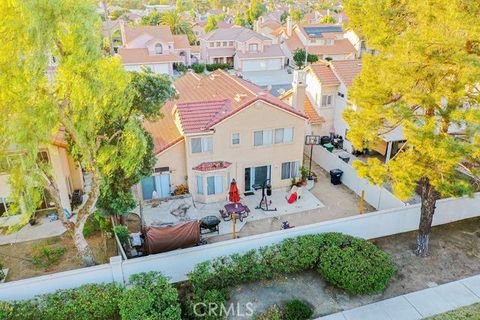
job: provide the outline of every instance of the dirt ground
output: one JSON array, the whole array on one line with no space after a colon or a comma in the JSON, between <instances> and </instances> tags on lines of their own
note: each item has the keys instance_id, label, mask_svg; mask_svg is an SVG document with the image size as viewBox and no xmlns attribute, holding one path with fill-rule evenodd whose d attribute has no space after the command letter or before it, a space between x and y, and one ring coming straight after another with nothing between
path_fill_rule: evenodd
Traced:
<instances>
[{"instance_id":1,"label":"dirt ground","mask_svg":"<svg viewBox=\"0 0 480 320\"><path fill-rule=\"evenodd\" d=\"M317 273L313 271L290 275L280 279L242 285L231 289L231 302L238 303L243 307L248 302L252 302L256 312L262 312L272 305L277 304L293 299L302 299L313 306L317 317L357 307L377 301L385 299L475 275L480 273L480 218L475 218L434 228L430 239L430 257L420 258L411 253L415 242L416 233L412 232L373 240L376 245L390 254L394 260L398 270L387 289L381 294L365 296L350 296L344 292L326 283Z\"/></svg>"},{"instance_id":2,"label":"dirt ground","mask_svg":"<svg viewBox=\"0 0 480 320\"><path fill-rule=\"evenodd\" d=\"M6 280L11 281L28 278L64 271L81 268L83 267L81 260L78 256L71 237L68 232L61 236L50 238L43 240L31 241L0 246L0 260L9 271ZM59 262L46 270L33 265L31 261L31 257L35 246L43 244L59 246L64 246L67 250L61 258ZM109 257L116 255L116 247L114 239L106 239L97 233L86 239L93 251L97 263L105 263L109 261Z\"/></svg>"}]
</instances>

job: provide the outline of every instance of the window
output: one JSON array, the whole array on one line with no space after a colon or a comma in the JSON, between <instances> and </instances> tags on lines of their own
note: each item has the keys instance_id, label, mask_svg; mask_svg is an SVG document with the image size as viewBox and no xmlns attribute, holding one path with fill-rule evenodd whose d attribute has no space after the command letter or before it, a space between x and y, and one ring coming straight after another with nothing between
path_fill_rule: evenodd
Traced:
<instances>
[{"instance_id":1,"label":"window","mask_svg":"<svg viewBox=\"0 0 480 320\"><path fill-rule=\"evenodd\" d=\"M257 52L258 50L258 44L250 44L249 47L249 51L252 52Z\"/></svg>"},{"instance_id":2,"label":"window","mask_svg":"<svg viewBox=\"0 0 480 320\"><path fill-rule=\"evenodd\" d=\"M322 95L322 102L321 106L323 107L327 107L332 106L333 99L333 95Z\"/></svg>"},{"instance_id":3,"label":"window","mask_svg":"<svg viewBox=\"0 0 480 320\"><path fill-rule=\"evenodd\" d=\"M207 178L207 195L223 194L223 176L210 176L208 177Z\"/></svg>"},{"instance_id":4,"label":"window","mask_svg":"<svg viewBox=\"0 0 480 320\"><path fill-rule=\"evenodd\" d=\"M273 141L273 130L263 130L261 131L255 131L254 134L254 146L270 145Z\"/></svg>"},{"instance_id":5,"label":"window","mask_svg":"<svg viewBox=\"0 0 480 320\"><path fill-rule=\"evenodd\" d=\"M221 42L216 42L216 47L220 47L221 46Z\"/></svg>"},{"instance_id":6,"label":"window","mask_svg":"<svg viewBox=\"0 0 480 320\"><path fill-rule=\"evenodd\" d=\"M227 46L227 41L225 41L221 44L225 47Z\"/></svg>"},{"instance_id":7,"label":"window","mask_svg":"<svg viewBox=\"0 0 480 320\"><path fill-rule=\"evenodd\" d=\"M329 45L334 45L334 40L332 39L326 39L325 41L325 45L331 46Z\"/></svg>"},{"instance_id":8,"label":"window","mask_svg":"<svg viewBox=\"0 0 480 320\"><path fill-rule=\"evenodd\" d=\"M191 152L194 153L204 153L211 152L213 149L213 142L212 137L201 137L197 138L192 138L191 141Z\"/></svg>"},{"instance_id":9,"label":"window","mask_svg":"<svg viewBox=\"0 0 480 320\"><path fill-rule=\"evenodd\" d=\"M163 48L162 44L158 43L155 46L155 53L158 54L163 54Z\"/></svg>"},{"instance_id":10,"label":"window","mask_svg":"<svg viewBox=\"0 0 480 320\"><path fill-rule=\"evenodd\" d=\"M233 41L229 41L229 46L234 46L234 42Z\"/></svg>"},{"instance_id":11,"label":"window","mask_svg":"<svg viewBox=\"0 0 480 320\"><path fill-rule=\"evenodd\" d=\"M214 42L210 42L209 45L210 47L214 47L215 45L215 43Z\"/></svg>"},{"instance_id":12,"label":"window","mask_svg":"<svg viewBox=\"0 0 480 320\"><path fill-rule=\"evenodd\" d=\"M196 180L197 194L204 194L203 189L203 180L202 176L196 176Z\"/></svg>"},{"instance_id":13,"label":"window","mask_svg":"<svg viewBox=\"0 0 480 320\"><path fill-rule=\"evenodd\" d=\"M239 145L240 143L240 134L238 133L233 133L232 136L232 145Z\"/></svg>"},{"instance_id":14,"label":"window","mask_svg":"<svg viewBox=\"0 0 480 320\"><path fill-rule=\"evenodd\" d=\"M288 143L293 141L293 128L278 128L280 129L275 129L275 144Z\"/></svg>"},{"instance_id":15,"label":"window","mask_svg":"<svg viewBox=\"0 0 480 320\"><path fill-rule=\"evenodd\" d=\"M297 161L295 162L288 162L282 163L281 179L283 180L290 179L297 177L299 174L299 162Z\"/></svg>"}]
</instances>

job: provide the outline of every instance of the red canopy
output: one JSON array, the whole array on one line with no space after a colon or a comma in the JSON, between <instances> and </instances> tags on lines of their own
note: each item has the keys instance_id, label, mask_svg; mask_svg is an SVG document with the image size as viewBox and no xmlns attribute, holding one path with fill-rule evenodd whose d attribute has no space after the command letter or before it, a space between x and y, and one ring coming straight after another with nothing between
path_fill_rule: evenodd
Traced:
<instances>
[{"instance_id":1,"label":"red canopy","mask_svg":"<svg viewBox=\"0 0 480 320\"><path fill-rule=\"evenodd\" d=\"M229 200L230 202L235 203L240 201L240 198L238 188L235 179L233 179L230 186L229 195Z\"/></svg>"}]
</instances>

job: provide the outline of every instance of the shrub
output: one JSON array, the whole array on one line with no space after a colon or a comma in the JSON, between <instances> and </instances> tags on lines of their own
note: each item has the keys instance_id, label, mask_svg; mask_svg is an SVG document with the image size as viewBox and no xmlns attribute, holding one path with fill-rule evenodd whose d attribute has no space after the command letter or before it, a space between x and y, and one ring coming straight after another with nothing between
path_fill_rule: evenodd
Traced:
<instances>
[{"instance_id":1,"label":"shrub","mask_svg":"<svg viewBox=\"0 0 480 320\"><path fill-rule=\"evenodd\" d=\"M187 71L187 68L185 64L183 63L175 63L174 66L174 68L178 71L183 73Z\"/></svg>"},{"instance_id":2,"label":"shrub","mask_svg":"<svg viewBox=\"0 0 480 320\"><path fill-rule=\"evenodd\" d=\"M210 64L207 64L206 67L207 71L211 72L217 70L217 69L221 69L225 70L230 68L230 65L226 63L214 63Z\"/></svg>"},{"instance_id":3,"label":"shrub","mask_svg":"<svg viewBox=\"0 0 480 320\"><path fill-rule=\"evenodd\" d=\"M275 305L273 305L264 312L254 317L255 320L280 320L282 319L282 315L280 309Z\"/></svg>"},{"instance_id":4,"label":"shrub","mask_svg":"<svg viewBox=\"0 0 480 320\"><path fill-rule=\"evenodd\" d=\"M93 235L97 232L100 231L100 227L98 219L96 219L95 215L91 215L87 220L84 226L83 233L84 237L89 237Z\"/></svg>"},{"instance_id":5,"label":"shrub","mask_svg":"<svg viewBox=\"0 0 480 320\"><path fill-rule=\"evenodd\" d=\"M204 73L205 69L205 64L201 64L195 63L193 64L192 64L191 68L193 69L195 73L200 73L198 74Z\"/></svg>"},{"instance_id":6,"label":"shrub","mask_svg":"<svg viewBox=\"0 0 480 320\"><path fill-rule=\"evenodd\" d=\"M307 304L299 300L291 300L284 305L283 310L283 319L286 320L304 320L309 319L313 316L313 311L311 307Z\"/></svg>"},{"instance_id":7,"label":"shrub","mask_svg":"<svg viewBox=\"0 0 480 320\"><path fill-rule=\"evenodd\" d=\"M123 225L118 225L114 227L114 231L116 235L117 235L120 242L123 246L126 246L128 244L129 236L129 232L127 227Z\"/></svg>"},{"instance_id":8,"label":"shrub","mask_svg":"<svg viewBox=\"0 0 480 320\"><path fill-rule=\"evenodd\" d=\"M53 246L42 245L34 247L34 252L31 259L32 263L37 267L46 269L53 265L57 263L66 251L66 248L63 246Z\"/></svg>"},{"instance_id":9,"label":"shrub","mask_svg":"<svg viewBox=\"0 0 480 320\"><path fill-rule=\"evenodd\" d=\"M387 285L396 270L395 266L390 256L368 241L348 236L344 236L343 242L339 245L325 247L321 252L318 267L318 272L329 282L351 293L356 294L377 293L382 291Z\"/></svg>"},{"instance_id":10,"label":"shrub","mask_svg":"<svg viewBox=\"0 0 480 320\"><path fill-rule=\"evenodd\" d=\"M220 320L224 319L226 315L224 310L228 309L226 303L228 300L228 295L226 289L197 290L189 297L186 305L188 318L192 319L213 320Z\"/></svg>"},{"instance_id":11,"label":"shrub","mask_svg":"<svg viewBox=\"0 0 480 320\"><path fill-rule=\"evenodd\" d=\"M181 310L178 301L178 293L176 289L170 285L167 279L157 272L134 274L130 279L129 288L125 289L120 299L119 304L120 313L122 320L150 319L169 320L181 319Z\"/></svg>"}]
</instances>

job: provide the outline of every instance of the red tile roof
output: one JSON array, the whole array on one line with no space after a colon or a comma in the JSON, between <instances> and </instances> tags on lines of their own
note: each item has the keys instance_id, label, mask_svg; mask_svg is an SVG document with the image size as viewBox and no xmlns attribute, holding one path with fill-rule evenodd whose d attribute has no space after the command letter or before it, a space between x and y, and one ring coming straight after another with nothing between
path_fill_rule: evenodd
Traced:
<instances>
[{"instance_id":1,"label":"red tile roof","mask_svg":"<svg viewBox=\"0 0 480 320\"><path fill-rule=\"evenodd\" d=\"M311 124L317 124L325 122L325 118L319 115L311 102L310 98L306 95L305 94L304 103L304 109L305 113L309 120ZM290 90L289 91L282 95L281 98L284 101L289 101L292 96L293 92L294 91Z\"/></svg>"},{"instance_id":2,"label":"red tile roof","mask_svg":"<svg viewBox=\"0 0 480 320\"><path fill-rule=\"evenodd\" d=\"M146 34L152 38L156 39L163 42L173 42L174 40L169 26L137 26L133 27L125 23L121 23L122 36L124 37L124 41L123 45L129 48L129 43L141 36Z\"/></svg>"},{"instance_id":3,"label":"red tile roof","mask_svg":"<svg viewBox=\"0 0 480 320\"><path fill-rule=\"evenodd\" d=\"M211 162L204 162L200 164L193 168L193 170L200 171L208 171L219 170L228 168L231 164L230 162L222 161L215 161Z\"/></svg>"},{"instance_id":4,"label":"red tile roof","mask_svg":"<svg viewBox=\"0 0 480 320\"><path fill-rule=\"evenodd\" d=\"M337 85L341 84L337 77L328 63L321 61L323 62L318 62L307 67L307 70L311 70L312 72L321 83L321 84L327 86L333 85Z\"/></svg>"},{"instance_id":5,"label":"red tile roof","mask_svg":"<svg viewBox=\"0 0 480 320\"><path fill-rule=\"evenodd\" d=\"M351 87L352 83L355 78L360 72L362 67L362 63L360 59L351 60L337 61L335 60L330 62L332 66L332 68L335 73L341 80L345 85L347 87Z\"/></svg>"},{"instance_id":6,"label":"red tile roof","mask_svg":"<svg viewBox=\"0 0 480 320\"><path fill-rule=\"evenodd\" d=\"M213 126L260 100L270 104L293 115L307 119L306 116L278 98L269 94L264 90L249 82L231 75L224 71L218 70L207 76L203 76L190 72L175 80L174 84L179 96L177 100L168 101L162 109L164 117L153 123L149 122L144 123L144 127L152 134L155 144L155 151L159 153L182 139L184 133L203 132L210 130ZM174 114L177 110L181 128L176 127ZM194 107L202 109L205 113L193 111ZM199 121L198 125L193 123Z\"/></svg>"},{"instance_id":7,"label":"red tile roof","mask_svg":"<svg viewBox=\"0 0 480 320\"><path fill-rule=\"evenodd\" d=\"M131 64L154 63L162 63L179 62L183 61L181 57L175 54L154 54L150 55L147 48L118 48L118 54L124 64Z\"/></svg>"},{"instance_id":8,"label":"red tile roof","mask_svg":"<svg viewBox=\"0 0 480 320\"><path fill-rule=\"evenodd\" d=\"M174 48L175 50L182 49L186 49L190 48L189 40L187 35L173 35L174 44Z\"/></svg>"}]
</instances>

